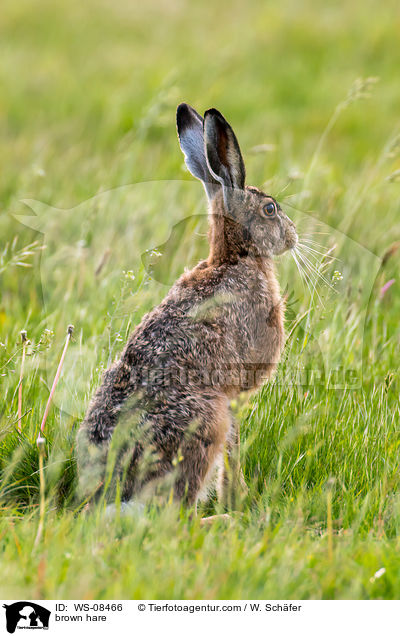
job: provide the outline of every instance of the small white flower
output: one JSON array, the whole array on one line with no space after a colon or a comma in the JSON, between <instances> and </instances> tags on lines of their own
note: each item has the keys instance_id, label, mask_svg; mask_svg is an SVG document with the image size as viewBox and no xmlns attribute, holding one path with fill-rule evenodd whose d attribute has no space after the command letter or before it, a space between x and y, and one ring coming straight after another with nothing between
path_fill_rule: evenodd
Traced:
<instances>
[{"instance_id":1,"label":"small white flower","mask_svg":"<svg viewBox=\"0 0 400 636\"><path fill-rule=\"evenodd\" d=\"M371 584L381 577L386 573L386 569L384 568L380 568L379 570L375 572L375 573L370 579Z\"/></svg>"},{"instance_id":2,"label":"small white flower","mask_svg":"<svg viewBox=\"0 0 400 636\"><path fill-rule=\"evenodd\" d=\"M343 280L343 275L337 270L335 270L332 276L332 281L334 282L338 281Z\"/></svg>"}]
</instances>

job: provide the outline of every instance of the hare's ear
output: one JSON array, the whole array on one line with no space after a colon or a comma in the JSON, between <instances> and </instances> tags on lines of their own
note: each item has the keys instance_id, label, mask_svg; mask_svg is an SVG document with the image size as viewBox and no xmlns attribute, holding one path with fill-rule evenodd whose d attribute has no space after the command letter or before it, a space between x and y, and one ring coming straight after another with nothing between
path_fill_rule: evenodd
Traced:
<instances>
[{"instance_id":1,"label":"hare's ear","mask_svg":"<svg viewBox=\"0 0 400 636\"><path fill-rule=\"evenodd\" d=\"M184 155L186 165L193 176L201 180L203 184L209 199L213 198L219 188L219 184L210 173L207 163L205 155L203 131L203 118L191 107L187 103L182 103L178 106L176 115L177 123L177 129L180 146Z\"/></svg>"},{"instance_id":2,"label":"hare's ear","mask_svg":"<svg viewBox=\"0 0 400 636\"><path fill-rule=\"evenodd\" d=\"M235 135L231 127L219 111L213 108L206 111L204 117L204 130L205 152L209 169L212 175L221 183L223 187L243 189L245 184L245 168L239 145Z\"/></svg>"}]
</instances>

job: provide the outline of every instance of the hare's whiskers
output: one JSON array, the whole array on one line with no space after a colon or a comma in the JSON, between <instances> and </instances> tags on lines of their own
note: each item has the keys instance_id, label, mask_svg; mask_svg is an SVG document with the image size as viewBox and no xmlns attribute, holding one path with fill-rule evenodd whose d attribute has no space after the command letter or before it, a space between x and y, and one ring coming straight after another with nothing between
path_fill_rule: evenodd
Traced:
<instances>
[{"instance_id":1,"label":"hare's whiskers","mask_svg":"<svg viewBox=\"0 0 400 636\"><path fill-rule=\"evenodd\" d=\"M311 255L315 255L316 254L321 256L325 258L326 259L327 258L341 262L341 259L335 257L330 254L330 250L328 250L324 252L319 251L314 248L313 248L308 245L304 245L300 240L299 244L302 249L307 252L311 253ZM316 255L314 257L317 259Z\"/></svg>"},{"instance_id":2,"label":"hare's whiskers","mask_svg":"<svg viewBox=\"0 0 400 636\"><path fill-rule=\"evenodd\" d=\"M311 298L316 294L322 306L325 306L319 294L317 289L318 277L316 273L304 259L304 255L299 251L296 246L295 250L298 257L305 269L308 273L308 278L312 286Z\"/></svg>"},{"instance_id":3,"label":"hare's whiskers","mask_svg":"<svg viewBox=\"0 0 400 636\"><path fill-rule=\"evenodd\" d=\"M301 241L304 243L312 245L322 249L325 249L327 246L314 240L314 239L309 238L309 235L303 235L302 233L301 237Z\"/></svg>"},{"instance_id":4,"label":"hare's whiskers","mask_svg":"<svg viewBox=\"0 0 400 636\"><path fill-rule=\"evenodd\" d=\"M299 261L296 255L294 250L290 250L296 265L299 272L304 290L306 285L309 292L311 297L312 297L312 292L311 288L309 284L308 278Z\"/></svg>"},{"instance_id":5,"label":"hare's whiskers","mask_svg":"<svg viewBox=\"0 0 400 636\"><path fill-rule=\"evenodd\" d=\"M325 277L321 267L322 263L310 259L316 257L308 255L299 247L298 251L302 256L304 261L311 269L317 278L319 278L328 285L330 285L329 281Z\"/></svg>"},{"instance_id":6,"label":"hare's whiskers","mask_svg":"<svg viewBox=\"0 0 400 636\"><path fill-rule=\"evenodd\" d=\"M305 253L298 249L298 254L301 254L306 264L310 265L309 266L317 277L321 278L322 281L331 289L337 293L337 290L334 288L323 274L321 270L321 263L320 263L318 268L315 263L310 260Z\"/></svg>"},{"instance_id":7,"label":"hare's whiskers","mask_svg":"<svg viewBox=\"0 0 400 636\"><path fill-rule=\"evenodd\" d=\"M330 283L324 276L319 267L317 267L315 263L309 259L305 253L298 249L297 253L302 262L304 266L307 270L311 279L316 287L317 288L318 284L323 283L330 287L331 287ZM321 302L323 301L318 292L316 288L316 292Z\"/></svg>"},{"instance_id":8,"label":"hare's whiskers","mask_svg":"<svg viewBox=\"0 0 400 636\"><path fill-rule=\"evenodd\" d=\"M326 231L313 231L311 227L309 227L310 232L309 230L308 236L313 237L311 236L318 235L332 235L332 232Z\"/></svg>"},{"instance_id":9,"label":"hare's whiskers","mask_svg":"<svg viewBox=\"0 0 400 636\"><path fill-rule=\"evenodd\" d=\"M332 261L328 259L336 260L340 260L330 255L329 251L319 254L323 257L321 259L313 250L312 252L307 249L307 246L305 246L300 243L298 246L303 255L307 257L310 262L315 268L318 273L319 274L323 275L326 268L330 265Z\"/></svg>"}]
</instances>

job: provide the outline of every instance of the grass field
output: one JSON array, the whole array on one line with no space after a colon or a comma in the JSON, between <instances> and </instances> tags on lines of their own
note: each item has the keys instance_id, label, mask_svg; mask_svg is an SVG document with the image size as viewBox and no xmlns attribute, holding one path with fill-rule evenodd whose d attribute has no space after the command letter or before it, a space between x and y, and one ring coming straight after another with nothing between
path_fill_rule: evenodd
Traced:
<instances>
[{"instance_id":1,"label":"grass field","mask_svg":"<svg viewBox=\"0 0 400 636\"><path fill-rule=\"evenodd\" d=\"M184 0L112 1L3 0L0 11L0 557L1 567L0 598L169 598L392 599L400 596L399 260L400 162L399 7L390 0L328 4L318 1L188 3ZM159 302L177 276L206 252L203 188L185 171L175 132L175 107L186 100L201 112L212 105L220 109L235 128L245 158L249 182L275 195L290 216L322 246L309 256L325 275L310 292L288 254L277 263L281 284L288 292L287 331L290 336L276 381L232 405L241 424L241 462L249 490L227 526L220 522L205 528L171 505L149 507L138 519L107 519L102 508L91 514L75 514L75 432L104 369L122 349L127 336L146 311ZM36 546L39 518L38 432L69 323L76 328L47 421L45 466L46 508L44 533ZM22 354L21 329L28 334L22 394L21 433L18 429L18 392ZM213 499L200 513L209 514L218 508ZM334 261L317 253L333 248Z\"/></svg>"}]
</instances>

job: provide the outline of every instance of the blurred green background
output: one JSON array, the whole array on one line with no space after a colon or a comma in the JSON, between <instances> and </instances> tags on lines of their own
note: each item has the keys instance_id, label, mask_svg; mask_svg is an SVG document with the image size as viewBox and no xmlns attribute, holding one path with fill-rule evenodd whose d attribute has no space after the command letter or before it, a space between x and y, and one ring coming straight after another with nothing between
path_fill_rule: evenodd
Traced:
<instances>
[{"instance_id":1,"label":"blurred green background","mask_svg":"<svg viewBox=\"0 0 400 636\"><path fill-rule=\"evenodd\" d=\"M312 1L196 3L160 0L143 3L120 0L53 1L3 0L0 9L0 466L0 536L4 573L1 597L60 598L397 598L400 590L398 466L400 461L398 353L400 202L400 9L397 1L331 2ZM70 496L75 484L74 432L105 367L118 353L141 315L160 300L177 275L207 251L204 218L205 204L202 189L186 171L175 133L175 108L183 100L202 112L211 105L222 111L236 131L246 162L248 181L275 195L302 230L311 231L323 250L334 246L339 261L323 270L339 293L333 297L322 280L317 284L326 308L303 285L293 263L284 258L279 265L280 281L291 290L286 322L290 336L280 373L311 367L321 346L325 362L346 368L363 366L362 386L332 391L323 383L307 387L278 382L234 406L242 431L242 463L250 493L230 526L205 529L183 514L179 522L170 510L150 510L140 524L118 519L108 526L102 517L73 517ZM74 341L47 424L46 469L47 526L40 547L32 554L38 519L38 456L35 442L68 322L75 325ZM26 328L29 340L24 380L22 433L17 432L17 398L22 349L19 333ZM168 257L153 271L142 254L153 249L150 260L165 251ZM307 328L296 320L307 311ZM374 573L384 566L386 574L374 580ZM344 276L341 284L334 277L335 268ZM44 222L32 222L32 209ZM312 336L321 333L318 350Z\"/></svg>"}]
</instances>

